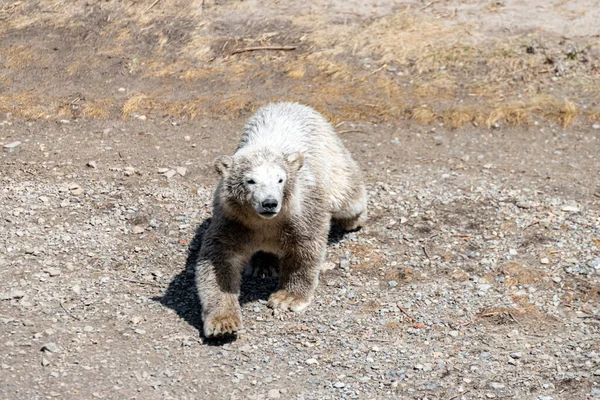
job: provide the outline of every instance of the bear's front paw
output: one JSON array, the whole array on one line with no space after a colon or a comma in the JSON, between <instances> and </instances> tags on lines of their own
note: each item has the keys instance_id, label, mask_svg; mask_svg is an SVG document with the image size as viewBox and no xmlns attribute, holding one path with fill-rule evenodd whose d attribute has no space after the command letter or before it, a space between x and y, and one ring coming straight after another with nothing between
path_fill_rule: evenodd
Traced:
<instances>
[{"instance_id":1,"label":"bear's front paw","mask_svg":"<svg viewBox=\"0 0 600 400\"><path fill-rule=\"evenodd\" d=\"M225 335L232 335L237 333L242 327L242 322L240 314L237 310L225 310L205 317L204 322L204 334L207 338Z\"/></svg>"},{"instance_id":2,"label":"bear's front paw","mask_svg":"<svg viewBox=\"0 0 600 400\"><path fill-rule=\"evenodd\" d=\"M310 303L310 299L306 298L306 297L293 294L284 290L279 290L271 295L268 302L269 307L273 308L277 308L285 310L290 310L295 312L299 312L305 309Z\"/></svg>"}]
</instances>

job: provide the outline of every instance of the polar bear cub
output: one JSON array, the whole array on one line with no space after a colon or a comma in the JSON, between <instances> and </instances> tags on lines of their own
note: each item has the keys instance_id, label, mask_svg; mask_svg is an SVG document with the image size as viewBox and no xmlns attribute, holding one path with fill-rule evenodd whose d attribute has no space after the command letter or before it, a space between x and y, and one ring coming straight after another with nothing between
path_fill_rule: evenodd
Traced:
<instances>
[{"instance_id":1,"label":"polar bear cub","mask_svg":"<svg viewBox=\"0 0 600 400\"><path fill-rule=\"evenodd\" d=\"M269 307L296 311L303 311L312 300L325 254L331 220L345 230L356 230L365 223L367 216L366 190L359 167L325 118L313 109L304 105L283 102L268 105L257 111L244 128L240 143L233 156L220 156L214 164L221 177L214 194L212 222L204 234L196 269L196 284L202 307L203 329L206 337L236 333L242 326L241 310L238 299L243 268L255 252L261 251L273 254L279 259L280 269L278 290L269 297Z\"/></svg>"}]
</instances>

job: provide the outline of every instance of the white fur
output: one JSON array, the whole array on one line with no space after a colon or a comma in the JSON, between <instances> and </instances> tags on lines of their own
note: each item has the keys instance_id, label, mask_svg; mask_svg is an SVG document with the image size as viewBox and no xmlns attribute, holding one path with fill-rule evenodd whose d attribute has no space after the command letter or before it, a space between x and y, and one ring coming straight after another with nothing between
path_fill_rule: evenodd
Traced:
<instances>
[{"instance_id":1,"label":"white fur","mask_svg":"<svg viewBox=\"0 0 600 400\"><path fill-rule=\"evenodd\" d=\"M242 141L237 153L251 152L261 148L267 148L272 151L287 154L299 152L304 155L304 165L300 172L303 182L302 187L310 187L317 182L323 185L331 211L335 218L335 213L352 209L358 212L366 207L366 194L361 197L365 200L358 205L348 204L348 200L357 196L348 196L363 182L353 182L351 178L361 176L356 164L331 126L322 116L310 107L294 103L273 103L259 110L249 121L244 130Z\"/></svg>"}]
</instances>

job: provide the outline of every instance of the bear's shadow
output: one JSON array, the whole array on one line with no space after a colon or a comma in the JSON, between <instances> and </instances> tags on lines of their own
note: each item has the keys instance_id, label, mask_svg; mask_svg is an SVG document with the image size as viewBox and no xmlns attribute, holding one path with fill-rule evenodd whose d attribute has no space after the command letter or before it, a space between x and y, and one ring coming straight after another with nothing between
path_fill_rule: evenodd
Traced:
<instances>
[{"instance_id":1,"label":"bear's shadow","mask_svg":"<svg viewBox=\"0 0 600 400\"><path fill-rule=\"evenodd\" d=\"M173 310L183 319L193 327L197 329L203 338L203 327L200 301L196 291L195 282L195 272L197 259L201 249L202 237L210 223L210 217L197 227L194 237L188 248L188 253L184 270L174 277L163 296L156 296L151 299ZM261 277L243 276L240 294L240 305L261 300L267 300L270 294L275 291L279 278L271 276ZM260 270L277 267L269 264L276 263L275 257L265 253L258 253L252 258L251 263ZM344 236L345 232L335 225L332 225L328 239L328 245L339 242ZM220 344L231 340L231 337L216 341L214 340L206 342L210 344Z\"/></svg>"}]
</instances>

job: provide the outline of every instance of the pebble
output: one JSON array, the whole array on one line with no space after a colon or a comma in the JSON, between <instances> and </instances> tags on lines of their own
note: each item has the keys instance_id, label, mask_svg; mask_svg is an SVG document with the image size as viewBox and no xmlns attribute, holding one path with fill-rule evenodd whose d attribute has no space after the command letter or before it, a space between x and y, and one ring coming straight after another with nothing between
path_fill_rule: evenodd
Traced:
<instances>
[{"instance_id":1,"label":"pebble","mask_svg":"<svg viewBox=\"0 0 600 400\"><path fill-rule=\"evenodd\" d=\"M596 369L598 370L595 370L593 374L595 375L593 376L600 376L600 369Z\"/></svg>"},{"instance_id":2,"label":"pebble","mask_svg":"<svg viewBox=\"0 0 600 400\"><path fill-rule=\"evenodd\" d=\"M398 282L394 280L390 280L388 283L388 284L390 287L394 287L398 286Z\"/></svg>"},{"instance_id":3,"label":"pebble","mask_svg":"<svg viewBox=\"0 0 600 400\"><path fill-rule=\"evenodd\" d=\"M592 128L597 130L600 129L600 124L594 124L593 123Z\"/></svg>"},{"instance_id":4,"label":"pebble","mask_svg":"<svg viewBox=\"0 0 600 400\"><path fill-rule=\"evenodd\" d=\"M565 212L571 212L575 213L580 211L580 209L576 206L569 205L567 206L563 206L561 210Z\"/></svg>"},{"instance_id":5,"label":"pebble","mask_svg":"<svg viewBox=\"0 0 600 400\"><path fill-rule=\"evenodd\" d=\"M340 257L339 262L341 270L342 269L347 271L350 267L350 262L348 258L346 257Z\"/></svg>"},{"instance_id":6,"label":"pebble","mask_svg":"<svg viewBox=\"0 0 600 400\"><path fill-rule=\"evenodd\" d=\"M177 173L182 176L182 177L186 175L187 171L187 168L183 167L178 167L176 170Z\"/></svg>"},{"instance_id":7,"label":"pebble","mask_svg":"<svg viewBox=\"0 0 600 400\"><path fill-rule=\"evenodd\" d=\"M50 363L46 358L42 358L41 365L45 367L49 365L50 365Z\"/></svg>"},{"instance_id":8,"label":"pebble","mask_svg":"<svg viewBox=\"0 0 600 400\"><path fill-rule=\"evenodd\" d=\"M501 390L505 388L505 385L501 383L497 382L492 382L488 385L490 385L490 387L496 390Z\"/></svg>"},{"instance_id":9,"label":"pebble","mask_svg":"<svg viewBox=\"0 0 600 400\"><path fill-rule=\"evenodd\" d=\"M270 399L277 399L281 398L281 394L279 389L272 389L268 391L267 397Z\"/></svg>"},{"instance_id":10,"label":"pebble","mask_svg":"<svg viewBox=\"0 0 600 400\"><path fill-rule=\"evenodd\" d=\"M457 337L459 335L459 331L457 330L453 330L449 332L449 335L453 337Z\"/></svg>"},{"instance_id":11,"label":"pebble","mask_svg":"<svg viewBox=\"0 0 600 400\"><path fill-rule=\"evenodd\" d=\"M60 269L56 268L49 268L45 270L49 275L51 277L59 276L61 273Z\"/></svg>"},{"instance_id":12,"label":"pebble","mask_svg":"<svg viewBox=\"0 0 600 400\"><path fill-rule=\"evenodd\" d=\"M322 264L322 270L323 272L335 269L335 264L332 262L326 262Z\"/></svg>"},{"instance_id":13,"label":"pebble","mask_svg":"<svg viewBox=\"0 0 600 400\"><path fill-rule=\"evenodd\" d=\"M15 141L15 142L10 143L3 146L4 151L11 153L16 151L18 147L23 143L19 141Z\"/></svg>"},{"instance_id":14,"label":"pebble","mask_svg":"<svg viewBox=\"0 0 600 400\"><path fill-rule=\"evenodd\" d=\"M543 264L549 264L549 259L547 258L542 258L541 260L540 258L540 263Z\"/></svg>"},{"instance_id":15,"label":"pebble","mask_svg":"<svg viewBox=\"0 0 600 400\"><path fill-rule=\"evenodd\" d=\"M160 168L156 171L160 174L163 174L171 170L168 168Z\"/></svg>"},{"instance_id":16,"label":"pebble","mask_svg":"<svg viewBox=\"0 0 600 400\"><path fill-rule=\"evenodd\" d=\"M163 174L163 175L169 179L173 177L177 172L174 170L170 170Z\"/></svg>"},{"instance_id":17,"label":"pebble","mask_svg":"<svg viewBox=\"0 0 600 400\"><path fill-rule=\"evenodd\" d=\"M95 169L97 168L97 163L94 161L89 161L86 165L87 167Z\"/></svg>"},{"instance_id":18,"label":"pebble","mask_svg":"<svg viewBox=\"0 0 600 400\"><path fill-rule=\"evenodd\" d=\"M81 288L78 284L71 286L71 289L75 294L79 295L81 292Z\"/></svg>"},{"instance_id":19,"label":"pebble","mask_svg":"<svg viewBox=\"0 0 600 400\"><path fill-rule=\"evenodd\" d=\"M0 297L0 300L4 300L17 299L23 298L25 296L25 292L24 291L16 290L9 293L2 294Z\"/></svg>"},{"instance_id":20,"label":"pebble","mask_svg":"<svg viewBox=\"0 0 600 400\"><path fill-rule=\"evenodd\" d=\"M343 382L339 381L334 384L334 387L340 389L345 387L345 384Z\"/></svg>"},{"instance_id":21,"label":"pebble","mask_svg":"<svg viewBox=\"0 0 600 400\"><path fill-rule=\"evenodd\" d=\"M520 352L515 352L510 354L510 357L514 359L520 359L522 355L521 354Z\"/></svg>"},{"instance_id":22,"label":"pebble","mask_svg":"<svg viewBox=\"0 0 600 400\"><path fill-rule=\"evenodd\" d=\"M56 344L54 343L47 343L42 346L41 351L56 353L60 352L60 350Z\"/></svg>"},{"instance_id":23,"label":"pebble","mask_svg":"<svg viewBox=\"0 0 600 400\"><path fill-rule=\"evenodd\" d=\"M509 249L509 254L512 256L516 256L518 253L516 249Z\"/></svg>"},{"instance_id":24,"label":"pebble","mask_svg":"<svg viewBox=\"0 0 600 400\"><path fill-rule=\"evenodd\" d=\"M145 229L142 227L138 225L137 225L132 228L132 232L135 234L141 234L145 232Z\"/></svg>"},{"instance_id":25,"label":"pebble","mask_svg":"<svg viewBox=\"0 0 600 400\"><path fill-rule=\"evenodd\" d=\"M308 365L317 365L319 361L314 358L310 358L305 361L305 363Z\"/></svg>"}]
</instances>

